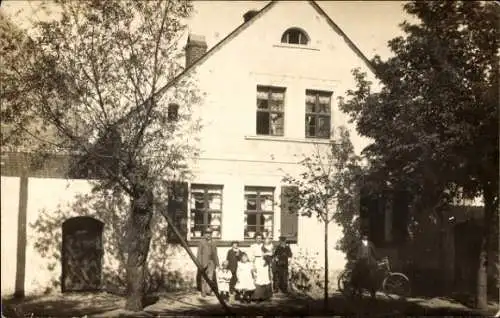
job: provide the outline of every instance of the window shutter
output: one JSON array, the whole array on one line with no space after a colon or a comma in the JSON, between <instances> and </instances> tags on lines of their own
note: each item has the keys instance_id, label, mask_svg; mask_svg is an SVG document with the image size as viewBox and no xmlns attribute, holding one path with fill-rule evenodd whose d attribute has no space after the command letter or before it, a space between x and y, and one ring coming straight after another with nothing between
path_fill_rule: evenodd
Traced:
<instances>
[{"instance_id":1,"label":"window shutter","mask_svg":"<svg viewBox=\"0 0 500 318\"><path fill-rule=\"evenodd\" d=\"M287 241L288 240L292 242L297 242L298 236L298 208L294 198L297 198L298 194L298 188L294 186L282 186L281 191L281 235L287 237Z\"/></svg>"},{"instance_id":2,"label":"window shutter","mask_svg":"<svg viewBox=\"0 0 500 318\"><path fill-rule=\"evenodd\" d=\"M184 240L187 240L187 218L188 188L188 184L184 182L175 182L171 184L169 189L168 208L168 214L172 221L174 226L177 228ZM179 244L180 242L179 238L176 235L173 230L169 228L167 231L167 242L173 244Z\"/></svg>"}]
</instances>

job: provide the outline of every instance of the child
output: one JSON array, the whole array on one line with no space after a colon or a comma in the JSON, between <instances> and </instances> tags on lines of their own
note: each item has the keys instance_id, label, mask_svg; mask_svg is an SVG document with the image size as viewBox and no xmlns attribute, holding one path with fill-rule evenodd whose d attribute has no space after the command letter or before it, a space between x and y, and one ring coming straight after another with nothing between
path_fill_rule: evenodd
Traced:
<instances>
[{"instance_id":1,"label":"child","mask_svg":"<svg viewBox=\"0 0 500 318\"><path fill-rule=\"evenodd\" d=\"M244 302L250 302L252 297L253 291L255 290L254 277L254 271L253 264L249 260L248 256L242 252L241 259L238 263L237 270L237 282L235 287L237 291L238 291L240 295L240 299Z\"/></svg>"},{"instance_id":2,"label":"child","mask_svg":"<svg viewBox=\"0 0 500 318\"><path fill-rule=\"evenodd\" d=\"M221 264L223 265L217 269L216 275L218 290L221 295L225 300L229 300L229 284L232 276L231 272L228 268L228 263L229 262L225 261Z\"/></svg>"}]
</instances>

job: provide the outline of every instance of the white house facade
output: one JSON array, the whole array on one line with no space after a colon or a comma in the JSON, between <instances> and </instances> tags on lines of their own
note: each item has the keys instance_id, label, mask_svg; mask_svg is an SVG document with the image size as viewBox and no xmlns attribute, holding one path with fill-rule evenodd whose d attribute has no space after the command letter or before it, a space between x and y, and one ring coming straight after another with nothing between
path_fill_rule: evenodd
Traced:
<instances>
[{"instance_id":1,"label":"white house facade","mask_svg":"<svg viewBox=\"0 0 500 318\"><path fill-rule=\"evenodd\" d=\"M282 181L285 174L300 174L299 160L316 149L328 147L336 128L343 125L350 129L352 142L358 154L369 142L357 135L353 125L348 123L348 117L339 110L337 98L356 85L350 70L357 67L366 72L374 80L369 64L363 55L342 31L314 1L272 1L259 11L252 11L242 16L242 24L214 47L207 48L202 35L190 35L186 47L186 69L180 76L194 75L205 97L198 110L203 122L200 146L200 157L193 168L194 178L180 185L185 195L178 203L168 205L173 217L194 252L199 238L207 227L211 227L214 239L218 242L220 259L224 258L231 241L238 241L244 248L253 242L256 232L276 238L282 235L287 237L295 252L302 251L316 255L318 262L323 262L323 225L314 218L300 217L284 209L281 198L287 190ZM26 294L43 292L52 280L62 280L64 276L64 261L58 261L49 269L47 257L34 248L40 234L31 228L42 210L48 211L70 202L77 194L91 190L86 180L66 180L44 176L16 176L2 174L2 295L22 290ZM178 247L173 247L167 270L177 270L187 277L194 276L195 268L187 254ZM334 248L343 231L333 223L330 227L330 270L333 274L344 268L345 256ZM105 247L102 262L112 264L113 260L107 259ZM178 106L172 105L172 111L183 106L181 101L174 101ZM108 231L110 226L103 221L104 231Z\"/></svg>"},{"instance_id":2,"label":"white house facade","mask_svg":"<svg viewBox=\"0 0 500 318\"><path fill-rule=\"evenodd\" d=\"M259 12L249 12L254 16L187 68L195 71L199 86L206 96L200 108L203 127L201 134L201 156L194 168L195 178L191 181L189 206L190 212L196 210L196 204L205 207L208 203L211 217L203 217L195 211L188 214L188 238L197 238L209 219L221 219L213 224L214 236L224 241L252 239L255 232L266 232L276 238L280 235L284 235L297 242L298 246L324 250L308 234L323 229L317 228L316 219L301 219L295 229L283 228L288 225L281 220L280 197L283 176L287 173L294 174L300 171L298 161L319 147L328 147L336 127L350 126L352 141L358 153L367 145L367 141L357 135L345 116L338 108L337 98L354 86L351 70L358 67L370 74L370 70L361 56L352 49L329 19L314 2L298 1L291 2L279 1L270 3ZM193 53L190 47L199 45L204 37L191 35L187 44L187 54ZM206 193L205 198L212 197L213 201L201 202L202 195L197 193Z\"/></svg>"}]
</instances>

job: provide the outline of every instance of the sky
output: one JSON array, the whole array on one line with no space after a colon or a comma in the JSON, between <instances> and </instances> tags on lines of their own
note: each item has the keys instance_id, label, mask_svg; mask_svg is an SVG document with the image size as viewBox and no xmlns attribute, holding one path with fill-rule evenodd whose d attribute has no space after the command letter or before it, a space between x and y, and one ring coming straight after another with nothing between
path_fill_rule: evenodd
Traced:
<instances>
[{"instance_id":1,"label":"sky","mask_svg":"<svg viewBox=\"0 0 500 318\"><path fill-rule=\"evenodd\" d=\"M402 34L398 25L406 19L410 19L402 9L404 1L316 1L323 9L344 31L369 59L378 53L383 59L391 55L387 45L388 40ZM262 9L269 1L194 1L195 12L189 21L189 32L196 34L204 35L209 48L214 45L242 23L244 13L252 9ZM24 27L29 26L29 17L36 20L45 18L42 12L36 10L40 1L4 0L0 9L10 15L15 15L21 8L22 12L15 17L15 21Z\"/></svg>"}]
</instances>

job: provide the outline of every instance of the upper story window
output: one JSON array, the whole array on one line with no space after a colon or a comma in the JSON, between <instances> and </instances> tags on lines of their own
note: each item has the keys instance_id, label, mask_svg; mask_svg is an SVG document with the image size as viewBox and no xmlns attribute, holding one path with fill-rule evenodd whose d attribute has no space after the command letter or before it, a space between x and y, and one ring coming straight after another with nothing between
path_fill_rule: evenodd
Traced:
<instances>
[{"instance_id":1,"label":"upper story window","mask_svg":"<svg viewBox=\"0 0 500 318\"><path fill-rule=\"evenodd\" d=\"M302 30L298 28L291 28L287 30L286 30L282 36L281 41L281 43L307 45L309 42L309 38L307 34Z\"/></svg>"},{"instance_id":2,"label":"upper story window","mask_svg":"<svg viewBox=\"0 0 500 318\"><path fill-rule=\"evenodd\" d=\"M174 103L172 103L168 105L168 111L167 109L168 115L168 120L172 122L178 120L178 115L179 105Z\"/></svg>"},{"instance_id":3,"label":"upper story window","mask_svg":"<svg viewBox=\"0 0 500 318\"><path fill-rule=\"evenodd\" d=\"M321 138L328 139L330 138L331 124L331 99L332 93L330 92L307 90L306 93L306 104L305 127L306 137L311 138Z\"/></svg>"},{"instance_id":4,"label":"upper story window","mask_svg":"<svg viewBox=\"0 0 500 318\"><path fill-rule=\"evenodd\" d=\"M266 86L257 86L257 102L256 125L256 131L257 135L284 136L284 110L285 88Z\"/></svg>"}]
</instances>

